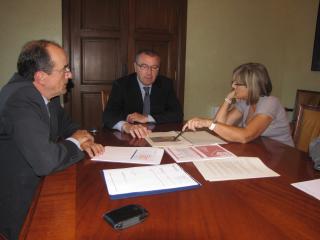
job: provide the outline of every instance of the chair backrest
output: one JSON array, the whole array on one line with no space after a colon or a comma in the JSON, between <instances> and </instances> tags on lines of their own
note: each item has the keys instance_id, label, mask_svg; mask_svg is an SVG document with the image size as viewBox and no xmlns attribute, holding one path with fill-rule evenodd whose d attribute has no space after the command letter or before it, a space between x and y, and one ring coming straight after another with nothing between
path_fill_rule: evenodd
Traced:
<instances>
[{"instance_id":1,"label":"chair backrest","mask_svg":"<svg viewBox=\"0 0 320 240\"><path fill-rule=\"evenodd\" d=\"M304 105L300 105L299 111L296 123L295 131L293 136L294 142L297 148L302 151L307 152L308 152L309 145L312 140L317 137L320 136L320 106L315 107L315 106Z\"/></svg>"},{"instance_id":2,"label":"chair backrest","mask_svg":"<svg viewBox=\"0 0 320 240\"><path fill-rule=\"evenodd\" d=\"M107 104L109 96L109 94L107 94L105 90L101 90L101 98L102 110L103 112Z\"/></svg>"},{"instance_id":3,"label":"chair backrest","mask_svg":"<svg viewBox=\"0 0 320 240\"><path fill-rule=\"evenodd\" d=\"M314 91L298 89L296 93L295 103L293 111L292 121L295 125L295 123L297 120L300 105L304 104L305 105L320 106L320 92L316 91Z\"/></svg>"}]
</instances>

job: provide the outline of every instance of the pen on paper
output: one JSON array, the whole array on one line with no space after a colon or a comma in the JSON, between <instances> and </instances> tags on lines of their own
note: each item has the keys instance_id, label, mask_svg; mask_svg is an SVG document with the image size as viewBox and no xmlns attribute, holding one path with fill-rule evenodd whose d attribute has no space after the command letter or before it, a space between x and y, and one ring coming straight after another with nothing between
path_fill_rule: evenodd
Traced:
<instances>
[{"instance_id":1,"label":"pen on paper","mask_svg":"<svg viewBox=\"0 0 320 240\"><path fill-rule=\"evenodd\" d=\"M131 160L133 158L138 150L136 149L130 158Z\"/></svg>"},{"instance_id":2,"label":"pen on paper","mask_svg":"<svg viewBox=\"0 0 320 240\"><path fill-rule=\"evenodd\" d=\"M174 137L173 141L176 141L184 132L185 131L180 131L178 135L175 137Z\"/></svg>"}]
</instances>

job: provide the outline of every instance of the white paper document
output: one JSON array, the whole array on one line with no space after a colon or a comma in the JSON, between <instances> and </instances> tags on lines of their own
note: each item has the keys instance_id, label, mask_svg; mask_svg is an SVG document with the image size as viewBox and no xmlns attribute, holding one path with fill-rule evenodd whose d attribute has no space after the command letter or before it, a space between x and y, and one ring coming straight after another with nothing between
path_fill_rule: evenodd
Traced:
<instances>
[{"instance_id":1,"label":"white paper document","mask_svg":"<svg viewBox=\"0 0 320 240\"><path fill-rule=\"evenodd\" d=\"M312 180L301 182L299 182L291 184L291 185L312 196L319 200L320 200L320 179L314 179L316 180Z\"/></svg>"},{"instance_id":2,"label":"white paper document","mask_svg":"<svg viewBox=\"0 0 320 240\"><path fill-rule=\"evenodd\" d=\"M164 150L160 148L148 147L121 147L105 146L105 150L103 154L94 157L90 160L98 161L126 163L145 164L160 164L162 158L164 153Z\"/></svg>"},{"instance_id":3,"label":"white paper document","mask_svg":"<svg viewBox=\"0 0 320 240\"><path fill-rule=\"evenodd\" d=\"M168 132L151 132L145 139L151 146L156 147L176 146L191 146L192 144L181 136L176 140L173 139L177 136L178 132L174 131L170 131Z\"/></svg>"},{"instance_id":4,"label":"white paper document","mask_svg":"<svg viewBox=\"0 0 320 240\"><path fill-rule=\"evenodd\" d=\"M175 140L175 137L180 133L176 131L169 131L167 132L154 132L150 133L146 140L151 146L157 147L180 146L205 145L203 144L222 144L226 143L226 142L219 138L205 131L185 132Z\"/></svg>"},{"instance_id":5,"label":"white paper document","mask_svg":"<svg viewBox=\"0 0 320 240\"><path fill-rule=\"evenodd\" d=\"M189 175L178 165L174 163L175 164L168 164L153 166L136 167L116 169L109 169L103 170L103 173L109 194L112 199L117 199L145 195L189 189L198 187L201 185Z\"/></svg>"},{"instance_id":6,"label":"white paper document","mask_svg":"<svg viewBox=\"0 0 320 240\"><path fill-rule=\"evenodd\" d=\"M198 162L194 162L194 164L199 171L206 180L211 181L219 181L241 179L260 178L281 176L266 166L259 158L253 157L233 157L235 158L230 158L215 160L204 161Z\"/></svg>"},{"instance_id":7,"label":"white paper document","mask_svg":"<svg viewBox=\"0 0 320 240\"><path fill-rule=\"evenodd\" d=\"M193 162L206 160L221 159L226 158L235 157L235 155L229 151L219 145L214 145L193 146L181 147L165 147L165 151L177 162Z\"/></svg>"},{"instance_id":8,"label":"white paper document","mask_svg":"<svg viewBox=\"0 0 320 240\"><path fill-rule=\"evenodd\" d=\"M228 143L224 141L218 137L213 135L206 131L187 131L189 132L184 132L182 135L183 138L190 142L194 145L200 145L217 144L224 144Z\"/></svg>"}]
</instances>

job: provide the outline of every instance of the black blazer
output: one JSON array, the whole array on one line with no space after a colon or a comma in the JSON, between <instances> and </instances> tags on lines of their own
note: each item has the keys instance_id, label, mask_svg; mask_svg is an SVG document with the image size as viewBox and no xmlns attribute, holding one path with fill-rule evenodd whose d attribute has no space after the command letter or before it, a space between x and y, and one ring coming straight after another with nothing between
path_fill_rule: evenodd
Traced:
<instances>
[{"instance_id":1,"label":"black blazer","mask_svg":"<svg viewBox=\"0 0 320 240\"><path fill-rule=\"evenodd\" d=\"M143 114L143 101L136 73L134 73L114 81L107 105L103 115L103 122L105 127L111 128L118 122L122 120L126 120L127 115L136 112ZM162 123L175 123L183 121L183 115L181 106L175 94L171 80L163 76L158 76L152 86L150 98L150 115L155 119L157 124Z\"/></svg>"},{"instance_id":2,"label":"black blazer","mask_svg":"<svg viewBox=\"0 0 320 240\"><path fill-rule=\"evenodd\" d=\"M8 84L3 87L0 93L0 155L1 159L0 164L0 232L4 233L9 236L9 239L18 239L18 235L26 215L36 189L41 177L64 168L82 159L84 155L75 144L70 141L64 140L77 130L78 126L72 123L70 119L65 113L60 104L59 97L52 99L50 103L50 119L49 117L48 110L41 95L31 82L25 80L16 73Z\"/></svg>"}]
</instances>

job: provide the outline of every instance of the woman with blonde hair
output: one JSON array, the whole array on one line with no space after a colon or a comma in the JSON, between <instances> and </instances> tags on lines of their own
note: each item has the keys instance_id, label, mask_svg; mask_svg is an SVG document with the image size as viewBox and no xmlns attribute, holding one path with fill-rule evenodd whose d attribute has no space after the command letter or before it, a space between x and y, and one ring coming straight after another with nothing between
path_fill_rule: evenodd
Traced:
<instances>
[{"instance_id":1,"label":"woman with blonde hair","mask_svg":"<svg viewBox=\"0 0 320 240\"><path fill-rule=\"evenodd\" d=\"M256 63L247 63L239 66L233 72L232 91L229 93L220 107L214 119L196 118L191 119L183 126L183 130L190 129L194 131L198 128L202 128L207 127L226 140L235 142L246 143L251 141L260 136L265 136L291 146L294 146L290 131L289 124L285 110L276 97L270 95L272 88L272 84L267 69L262 64Z\"/></svg>"}]
</instances>

